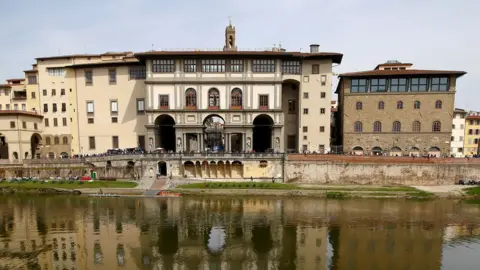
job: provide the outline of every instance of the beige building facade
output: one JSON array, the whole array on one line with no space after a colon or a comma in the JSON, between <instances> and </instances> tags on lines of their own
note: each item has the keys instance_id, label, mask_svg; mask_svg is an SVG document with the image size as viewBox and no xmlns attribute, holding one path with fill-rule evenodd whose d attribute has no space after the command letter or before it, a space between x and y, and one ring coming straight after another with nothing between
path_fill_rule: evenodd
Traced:
<instances>
[{"instance_id":1,"label":"beige building facade","mask_svg":"<svg viewBox=\"0 0 480 270\"><path fill-rule=\"evenodd\" d=\"M393 61L378 65L373 71L358 72L342 74L337 89L338 96L339 130L337 134L341 139L343 151L361 155L367 154L401 156L406 155L423 156L421 155L450 156L451 129L457 78L466 73L461 71L418 70L412 69L412 65Z\"/></svg>"}]
</instances>

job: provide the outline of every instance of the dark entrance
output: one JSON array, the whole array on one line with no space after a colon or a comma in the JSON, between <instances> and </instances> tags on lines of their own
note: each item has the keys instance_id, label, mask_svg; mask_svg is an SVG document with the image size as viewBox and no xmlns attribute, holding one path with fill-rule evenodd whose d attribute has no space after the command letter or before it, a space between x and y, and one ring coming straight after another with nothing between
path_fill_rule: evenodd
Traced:
<instances>
[{"instance_id":1,"label":"dark entrance","mask_svg":"<svg viewBox=\"0 0 480 270\"><path fill-rule=\"evenodd\" d=\"M156 148L162 148L167 151L176 151L175 128L175 120L171 116L167 115L162 115L157 117L155 121Z\"/></svg>"},{"instance_id":2,"label":"dark entrance","mask_svg":"<svg viewBox=\"0 0 480 270\"><path fill-rule=\"evenodd\" d=\"M273 120L270 116L262 114L256 117L253 122L254 127L253 128L253 150L256 152L264 152L268 149L272 148L272 136Z\"/></svg>"},{"instance_id":3,"label":"dark entrance","mask_svg":"<svg viewBox=\"0 0 480 270\"><path fill-rule=\"evenodd\" d=\"M4 135L0 133L0 159L9 159L9 153L8 144Z\"/></svg>"},{"instance_id":4,"label":"dark entrance","mask_svg":"<svg viewBox=\"0 0 480 270\"><path fill-rule=\"evenodd\" d=\"M158 172L160 176L167 176L167 165L165 161L161 161L159 162L158 163Z\"/></svg>"},{"instance_id":5,"label":"dark entrance","mask_svg":"<svg viewBox=\"0 0 480 270\"><path fill-rule=\"evenodd\" d=\"M204 136L205 140L204 142L206 147L208 151L218 152L219 151L224 151L224 126L225 122L220 116L214 115L209 115L204 121Z\"/></svg>"}]
</instances>

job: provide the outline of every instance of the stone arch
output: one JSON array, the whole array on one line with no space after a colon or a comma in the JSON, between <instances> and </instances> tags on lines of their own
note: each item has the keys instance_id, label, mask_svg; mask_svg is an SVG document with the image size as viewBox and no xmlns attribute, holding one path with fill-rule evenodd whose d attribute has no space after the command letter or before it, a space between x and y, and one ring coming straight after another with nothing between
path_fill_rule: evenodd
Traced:
<instances>
[{"instance_id":1,"label":"stone arch","mask_svg":"<svg viewBox=\"0 0 480 270\"><path fill-rule=\"evenodd\" d=\"M220 115L214 114L206 116L203 122L204 142L205 147L210 151L216 152L225 150L225 145L224 132L225 120Z\"/></svg>"},{"instance_id":2,"label":"stone arch","mask_svg":"<svg viewBox=\"0 0 480 270\"><path fill-rule=\"evenodd\" d=\"M409 156L413 156L418 157L420 156L420 149L416 147L411 147L409 150Z\"/></svg>"},{"instance_id":3,"label":"stone arch","mask_svg":"<svg viewBox=\"0 0 480 270\"><path fill-rule=\"evenodd\" d=\"M167 114L162 114L155 119L155 127L156 143L155 148L162 148L167 151L176 151L176 142L175 127L176 123L173 117Z\"/></svg>"},{"instance_id":4,"label":"stone arch","mask_svg":"<svg viewBox=\"0 0 480 270\"><path fill-rule=\"evenodd\" d=\"M36 157L37 151L41 150L39 148L39 147L41 144L42 138L40 134L36 133L33 133L30 139L31 149L31 157L32 159Z\"/></svg>"},{"instance_id":5,"label":"stone arch","mask_svg":"<svg viewBox=\"0 0 480 270\"><path fill-rule=\"evenodd\" d=\"M428 155L434 157L440 157L441 155L441 151L439 147L433 146L431 147L430 147L428 151Z\"/></svg>"},{"instance_id":6,"label":"stone arch","mask_svg":"<svg viewBox=\"0 0 480 270\"><path fill-rule=\"evenodd\" d=\"M167 168L167 163L164 161L159 161L157 164L158 175L162 176L166 176L168 175Z\"/></svg>"},{"instance_id":7,"label":"stone arch","mask_svg":"<svg viewBox=\"0 0 480 270\"><path fill-rule=\"evenodd\" d=\"M45 144L47 145L51 145L51 137L50 136L46 136L45 140Z\"/></svg>"},{"instance_id":8,"label":"stone arch","mask_svg":"<svg viewBox=\"0 0 480 270\"><path fill-rule=\"evenodd\" d=\"M60 143L60 138L57 136L55 136L54 139L54 145L59 145Z\"/></svg>"},{"instance_id":9,"label":"stone arch","mask_svg":"<svg viewBox=\"0 0 480 270\"><path fill-rule=\"evenodd\" d=\"M244 166L242 162L237 160L236 160L232 162L231 167L231 177L234 178L243 178L244 173L243 175Z\"/></svg>"},{"instance_id":10,"label":"stone arch","mask_svg":"<svg viewBox=\"0 0 480 270\"><path fill-rule=\"evenodd\" d=\"M61 152L60 155L60 157L64 159L69 158L69 154L66 152Z\"/></svg>"},{"instance_id":11,"label":"stone arch","mask_svg":"<svg viewBox=\"0 0 480 270\"><path fill-rule=\"evenodd\" d=\"M354 155L364 155L364 150L363 148L359 146L356 146L352 148L352 151Z\"/></svg>"},{"instance_id":12,"label":"stone arch","mask_svg":"<svg viewBox=\"0 0 480 270\"><path fill-rule=\"evenodd\" d=\"M69 141L69 140L68 136L63 136L62 139L62 144L67 145L68 145Z\"/></svg>"},{"instance_id":13,"label":"stone arch","mask_svg":"<svg viewBox=\"0 0 480 270\"><path fill-rule=\"evenodd\" d=\"M13 158L14 160L18 160L19 158L19 154L17 152L13 152Z\"/></svg>"},{"instance_id":14,"label":"stone arch","mask_svg":"<svg viewBox=\"0 0 480 270\"><path fill-rule=\"evenodd\" d=\"M391 156L402 156L402 152L401 148L400 148L396 146L395 146L391 148L390 153Z\"/></svg>"},{"instance_id":15,"label":"stone arch","mask_svg":"<svg viewBox=\"0 0 480 270\"><path fill-rule=\"evenodd\" d=\"M195 166L194 162L190 161L185 161L184 164L184 173L186 177L196 177Z\"/></svg>"},{"instance_id":16,"label":"stone arch","mask_svg":"<svg viewBox=\"0 0 480 270\"><path fill-rule=\"evenodd\" d=\"M383 149L380 147L376 146L372 148L372 151L373 155L381 156L383 153Z\"/></svg>"},{"instance_id":17,"label":"stone arch","mask_svg":"<svg viewBox=\"0 0 480 270\"><path fill-rule=\"evenodd\" d=\"M272 140L274 120L273 121L272 117L266 114L257 115L253 121L253 145L252 149L256 152L265 152L269 149L272 149Z\"/></svg>"}]
</instances>

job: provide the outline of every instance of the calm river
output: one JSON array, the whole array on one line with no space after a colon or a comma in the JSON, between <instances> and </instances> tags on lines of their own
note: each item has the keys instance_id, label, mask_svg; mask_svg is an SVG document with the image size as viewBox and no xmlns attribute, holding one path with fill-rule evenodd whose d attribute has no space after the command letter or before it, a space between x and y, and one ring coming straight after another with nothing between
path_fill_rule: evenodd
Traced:
<instances>
[{"instance_id":1,"label":"calm river","mask_svg":"<svg viewBox=\"0 0 480 270\"><path fill-rule=\"evenodd\" d=\"M480 204L469 204L456 201L358 200L292 199L264 198L211 198L191 197L164 199L107 198L101 199L82 197L0 197L0 269L172 269L178 270L203 269L227 270L252 269L302 269L306 270L341 269L381 270L410 269L426 270L430 269L467 270L480 269Z\"/></svg>"}]
</instances>

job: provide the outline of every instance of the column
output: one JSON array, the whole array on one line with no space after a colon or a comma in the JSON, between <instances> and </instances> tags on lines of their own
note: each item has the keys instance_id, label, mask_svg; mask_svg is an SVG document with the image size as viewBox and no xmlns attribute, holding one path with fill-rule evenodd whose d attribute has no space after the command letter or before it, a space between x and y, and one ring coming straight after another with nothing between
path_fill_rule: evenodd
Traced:
<instances>
[{"instance_id":1,"label":"column","mask_svg":"<svg viewBox=\"0 0 480 270\"><path fill-rule=\"evenodd\" d=\"M224 151L229 152L230 152L230 146L229 139L230 135L229 133L225 133L225 147Z\"/></svg>"},{"instance_id":2,"label":"column","mask_svg":"<svg viewBox=\"0 0 480 270\"><path fill-rule=\"evenodd\" d=\"M202 143L201 136L202 134L201 133L197 133L197 151L200 152L201 152L201 141Z\"/></svg>"},{"instance_id":3,"label":"column","mask_svg":"<svg viewBox=\"0 0 480 270\"><path fill-rule=\"evenodd\" d=\"M184 132L182 135L183 137L183 142L182 147L183 145L183 150L184 152L187 151L187 133Z\"/></svg>"}]
</instances>

